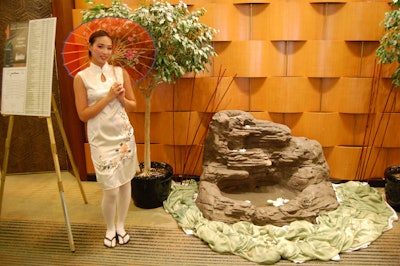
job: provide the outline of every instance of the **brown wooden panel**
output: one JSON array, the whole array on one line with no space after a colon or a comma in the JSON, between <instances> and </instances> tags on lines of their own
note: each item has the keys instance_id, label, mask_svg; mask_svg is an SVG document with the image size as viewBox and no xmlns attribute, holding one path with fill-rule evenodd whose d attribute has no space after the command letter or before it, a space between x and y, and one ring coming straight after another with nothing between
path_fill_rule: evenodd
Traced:
<instances>
[{"instance_id":1,"label":"brown wooden panel","mask_svg":"<svg viewBox=\"0 0 400 266\"><path fill-rule=\"evenodd\" d=\"M333 112L328 113L314 112L305 112L301 114L301 115L299 120L290 127L294 136L303 136L312 139L316 140L324 147L328 147L338 145L341 132L342 132L342 125L340 119L340 114Z\"/></svg>"},{"instance_id":2,"label":"brown wooden panel","mask_svg":"<svg viewBox=\"0 0 400 266\"><path fill-rule=\"evenodd\" d=\"M375 118L375 114L343 114L340 116L346 116L353 117L354 119L354 139L351 145L356 146L368 146L368 136L366 130L370 120ZM370 127L369 125L368 128Z\"/></svg>"},{"instance_id":3,"label":"brown wooden panel","mask_svg":"<svg viewBox=\"0 0 400 266\"><path fill-rule=\"evenodd\" d=\"M320 5L314 6L305 1L273 1L265 10L265 26L267 27L268 39L275 40L299 40L320 39L323 25L323 15L322 17L323 6Z\"/></svg>"},{"instance_id":4,"label":"brown wooden panel","mask_svg":"<svg viewBox=\"0 0 400 266\"><path fill-rule=\"evenodd\" d=\"M85 137L85 125L80 121L76 111L73 88L73 79L68 74L63 66L63 63L61 53L64 41L70 33L73 28L72 21L72 9L74 8L73 1L69 0L70 1L54 1L53 6L53 15L57 17L56 53L59 82L60 91L61 107L63 122L67 137L71 146L71 150L78 168L81 179L86 180L86 167L84 147Z\"/></svg>"},{"instance_id":5,"label":"brown wooden panel","mask_svg":"<svg viewBox=\"0 0 400 266\"><path fill-rule=\"evenodd\" d=\"M378 41L383 35L383 27L381 23L383 19L382 13L383 14L391 9L388 3L382 2L372 2L368 1L366 2L350 2L345 5L344 10L340 19L344 23L345 27L343 28L344 32L344 40L349 40L353 41L362 40L370 40L368 41L376 40Z\"/></svg>"},{"instance_id":6,"label":"brown wooden panel","mask_svg":"<svg viewBox=\"0 0 400 266\"><path fill-rule=\"evenodd\" d=\"M171 145L187 145L202 144L205 138L206 130L207 132L209 119L207 119L204 122L203 114L196 112L186 112L184 111L178 112L165 112L161 113L161 117L159 121L158 126L162 130L161 139L161 143Z\"/></svg>"},{"instance_id":7,"label":"brown wooden panel","mask_svg":"<svg viewBox=\"0 0 400 266\"><path fill-rule=\"evenodd\" d=\"M248 39L249 27L244 24L245 20L246 14L242 14L239 10L244 8L236 8L233 4L215 3L210 3L202 5L207 11L205 15L200 19L201 22L209 26L218 30L218 32L214 38L214 41L228 41L244 39ZM200 6L196 6L193 8L200 8ZM243 35L247 37L240 37Z\"/></svg>"},{"instance_id":8,"label":"brown wooden panel","mask_svg":"<svg viewBox=\"0 0 400 266\"><path fill-rule=\"evenodd\" d=\"M311 0L308 2L313 3L327 4L334 3L345 3L350 1L348 0Z\"/></svg>"},{"instance_id":9,"label":"brown wooden panel","mask_svg":"<svg viewBox=\"0 0 400 266\"><path fill-rule=\"evenodd\" d=\"M324 18L323 39L328 40L344 40L344 30L343 30L346 26L343 20L343 18L345 11L345 3L323 3L324 9L324 14L325 14Z\"/></svg>"},{"instance_id":10,"label":"brown wooden panel","mask_svg":"<svg viewBox=\"0 0 400 266\"><path fill-rule=\"evenodd\" d=\"M150 145L150 149L151 157L152 161L161 162L166 162L167 160L167 156L163 144L159 144L155 143ZM139 162L143 162L144 160L144 144L142 143L137 143L137 148L138 160Z\"/></svg>"},{"instance_id":11,"label":"brown wooden panel","mask_svg":"<svg viewBox=\"0 0 400 266\"><path fill-rule=\"evenodd\" d=\"M377 76L378 66L378 60L376 54L376 50L379 46L379 42L377 41L364 41L360 43L361 45L361 63L360 76L365 77L372 77ZM385 72L380 72L383 73Z\"/></svg>"},{"instance_id":12,"label":"brown wooden panel","mask_svg":"<svg viewBox=\"0 0 400 266\"><path fill-rule=\"evenodd\" d=\"M368 41L379 40L383 34L383 29L380 23L383 19L383 14L391 9L387 1L347 1L347 4L325 4L326 15L327 13L326 20L325 33L326 39L344 40L353 41L359 41L363 40Z\"/></svg>"},{"instance_id":13,"label":"brown wooden panel","mask_svg":"<svg viewBox=\"0 0 400 266\"><path fill-rule=\"evenodd\" d=\"M393 166L400 165L400 148L396 147L397 148L388 148L386 149L387 157L386 162L386 166Z\"/></svg>"},{"instance_id":14,"label":"brown wooden panel","mask_svg":"<svg viewBox=\"0 0 400 266\"><path fill-rule=\"evenodd\" d=\"M82 22L82 9L73 9L72 11L73 27L74 28L78 27Z\"/></svg>"},{"instance_id":15,"label":"brown wooden panel","mask_svg":"<svg viewBox=\"0 0 400 266\"><path fill-rule=\"evenodd\" d=\"M251 110L256 110L261 111L266 110L270 112L286 113L290 113L310 111L320 111L320 99L319 80L313 79L309 79L306 77L272 77L264 80L260 79L256 79L252 81L253 86L252 95Z\"/></svg>"},{"instance_id":16,"label":"brown wooden panel","mask_svg":"<svg viewBox=\"0 0 400 266\"><path fill-rule=\"evenodd\" d=\"M91 175L95 174L95 172L93 162L91 158L90 146L89 143L84 143L85 156L86 164L86 170L87 174L91 174Z\"/></svg>"},{"instance_id":17,"label":"brown wooden panel","mask_svg":"<svg viewBox=\"0 0 400 266\"><path fill-rule=\"evenodd\" d=\"M377 90L377 101L375 110L378 112L386 112L384 113L391 112L400 113L399 90L399 88L394 87L391 79L384 78L377 80L377 86L379 86Z\"/></svg>"},{"instance_id":18,"label":"brown wooden panel","mask_svg":"<svg viewBox=\"0 0 400 266\"><path fill-rule=\"evenodd\" d=\"M212 77L210 78L184 79L180 80L180 86L175 89L174 94L175 95L174 102L174 110L181 111L214 112L227 109L232 109L249 110L249 79L244 78L222 77Z\"/></svg>"},{"instance_id":19,"label":"brown wooden panel","mask_svg":"<svg viewBox=\"0 0 400 266\"><path fill-rule=\"evenodd\" d=\"M155 88L151 103L151 111L154 112L160 112L164 111L169 110L172 108L172 102L173 84L164 83L159 85ZM143 94L137 86L133 86L133 89L136 100L137 105L135 111L136 112L145 112L145 100Z\"/></svg>"},{"instance_id":20,"label":"brown wooden panel","mask_svg":"<svg viewBox=\"0 0 400 266\"><path fill-rule=\"evenodd\" d=\"M393 148L400 147L400 140L399 136L400 128L400 123L397 121L400 121L400 113L379 113L374 121L372 129L372 135L377 137L369 144L376 147L380 147Z\"/></svg>"},{"instance_id":21,"label":"brown wooden panel","mask_svg":"<svg viewBox=\"0 0 400 266\"><path fill-rule=\"evenodd\" d=\"M326 158L331 170L330 175L333 178L345 180L366 179L375 178L381 176L384 171L386 162L385 161L386 157L385 150L374 148L366 148L346 146L335 146L330 150L325 152ZM360 162L360 158L364 158L366 159Z\"/></svg>"},{"instance_id":22,"label":"brown wooden panel","mask_svg":"<svg viewBox=\"0 0 400 266\"><path fill-rule=\"evenodd\" d=\"M131 123L134 128L135 139L137 143L144 143L144 113L134 112L132 113L128 113L129 118ZM150 138L152 143L160 143L162 134L159 132L163 132L163 128L160 128L160 124L159 122L161 118L161 113L159 112L152 112L151 114L150 125Z\"/></svg>"},{"instance_id":23,"label":"brown wooden panel","mask_svg":"<svg viewBox=\"0 0 400 266\"><path fill-rule=\"evenodd\" d=\"M343 77L336 79L322 79L322 98L321 111L329 112L336 111L343 113L368 113L371 107L370 103L373 78L354 78Z\"/></svg>"},{"instance_id":24,"label":"brown wooden panel","mask_svg":"<svg viewBox=\"0 0 400 266\"><path fill-rule=\"evenodd\" d=\"M214 72L216 73L220 67L226 68L226 76L232 76L236 75L239 77L255 77L280 76L285 75L286 64L285 55L286 42L273 42L252 40L250 41L235 41L227 43L215 43L215 48L218 54L214 61Z\"/></svg>"},{"instance_id":25,"label":"brown wooden panel","mask_svg":"<svg viewBox=\"0 0 400 266\"><path fill-rule=\"evenodd\" d=\"M358 76L360 74L360 70L361 58L360 60L361 50L360 43L356 42L333 41L319 40L312 40L305 42L289 42L288 47L288 75L295 76L324 77Z\"/></svg>"},{"instance_id":26,"label":"brown wooden panel","mask_svg":"<svg viewBox=\"0 0 400 266\"><path fill-rule=\"evenodd\" d=\"M258 5L253 5L252 4L250 13L251 15L251 20L250 29L251 39L256 40L269 40L270 37L268 23L267 11L269 4L256 4Z\"/></svg>"},{"instance_id":27,"label":"brown wooden panel","mask_svg":"<svg viewBox=\"0 0 400 266\"><path fill-rule=\"evenodd\" d=\"M173 167L175 175L189 175L200 176L202 171L203 154L203 150L204 150L202 145L164 145L163 147L166 155L165 162L169 164Z\"/></svg>"}]
</instances>

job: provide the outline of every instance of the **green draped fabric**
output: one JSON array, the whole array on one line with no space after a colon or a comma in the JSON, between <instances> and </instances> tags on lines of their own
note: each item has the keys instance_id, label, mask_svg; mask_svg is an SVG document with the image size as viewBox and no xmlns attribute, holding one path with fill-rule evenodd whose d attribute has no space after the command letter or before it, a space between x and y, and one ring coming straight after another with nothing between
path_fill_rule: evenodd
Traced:
<instances>
[{"instance_id":1,"label":"green draped fabric","mask_svg":"<svg viewBox=\"0 0 400 266\"><path fill-rule=\"evenodd\" d=\"M183 184L173 183L172 190L168 198L164 203L165 210L170 213L184 231L194 235L206 242L212 250L221 253L232 253L260 264L274 264L283 258L295 262L302 262L316 259L325 261L330 260L338 260L340 252L347 252L366 247L380 236L382 232L391 228L393 221L397 220L396 212L386 203L381 193L364 182L351 181L334 186L340 205L336 210L318 216L316 224L305 221L295 221L286 226L279 227L273 225L257 226L248 222L239 222L231 224L205 219L195 203L195 197L198 192L198 182L191 180Z\"/></svg>"}]
</instances>

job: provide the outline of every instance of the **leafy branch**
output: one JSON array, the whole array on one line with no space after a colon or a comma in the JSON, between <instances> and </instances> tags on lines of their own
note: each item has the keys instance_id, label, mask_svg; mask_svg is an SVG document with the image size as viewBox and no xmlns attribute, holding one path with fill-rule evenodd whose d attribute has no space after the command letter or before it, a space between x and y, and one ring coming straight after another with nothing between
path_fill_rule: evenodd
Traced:
<instances>
[{"instance_id":1,"label":"leafy branch","mask_svg":"<svg viewBox=\"0 0 400 266\"><path fill-rule=\"evenodd\" d=\"M395 63L400 64L400 8L400 0L393 0L392 6L397 7L397 9L385 13L383 24L385 34L383 36L380 40L380 46L376 49L376 54L379 63L388 64ZM397 67L391 76L393 84L396 88L400 86L400 67Z\"/></svg>"}]
</instances>

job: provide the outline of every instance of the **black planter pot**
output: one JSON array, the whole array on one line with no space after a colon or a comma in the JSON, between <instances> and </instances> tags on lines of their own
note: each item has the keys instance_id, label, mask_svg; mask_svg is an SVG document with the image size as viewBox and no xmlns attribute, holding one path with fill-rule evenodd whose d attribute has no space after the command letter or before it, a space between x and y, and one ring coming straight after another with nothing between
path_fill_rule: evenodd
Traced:
<instances>
[{"instance_id":1,"label":"black planter pot","mask_svg":"<svg viewBox=\"0 0 400 266\"><path fill-rule=\"evenodd\" d=\"M166 200L170 192L173 171L172 167L168 164L161 162L151 162L151 168L157 169L157 172L146 177L140 176L136 176L132 179L131 183L132 191L132 198L134 202L135 206L146 209L150 209L159 207L163 205L163 201ZM144 166L144 163L140 163L141 170Z\"/></svg>"},{"instance_id":2,"label":"black planter pot","mask_svg":"<svg viewBox=\"0 0 400 266\"><path fill-rule=\"evenodd\" d=\"M385 186L385 190L386 200L390 206L394 208L396 211L400 211L400 166L393 166L385 169L384 177L385 177L386 182Z\"/></svg>"}]
</instances>

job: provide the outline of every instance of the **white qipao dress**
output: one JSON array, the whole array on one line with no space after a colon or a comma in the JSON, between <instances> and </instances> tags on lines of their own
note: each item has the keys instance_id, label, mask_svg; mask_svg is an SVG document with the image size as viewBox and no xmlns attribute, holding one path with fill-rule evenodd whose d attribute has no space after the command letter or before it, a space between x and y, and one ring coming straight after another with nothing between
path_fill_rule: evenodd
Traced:
<instances>
[{"instance_id":1,"label":"white qipao dress","mask_svg":"<svg viewBox=\"0 0 400 266\"><path fill-rule=\"evenodd\" d=\"M136 170L136 146L134 134L134 130L131 124L124 108L116 97L97 115L87 122L87 129L88 141L90 145L91 156L95 169L97 181L103 189L110 189L115 188L127 183L134 177ZM81 77L87 90L88 102L88 106L92 105L98 100L105 96L109 92L110 88L115 81L123 83L123 75L122 68L105 64L102 68L92 63L89 67L78 73ZM106 81L102 82L101 77L102 73L105 77Z\"/></svg>"}]
</instances>

